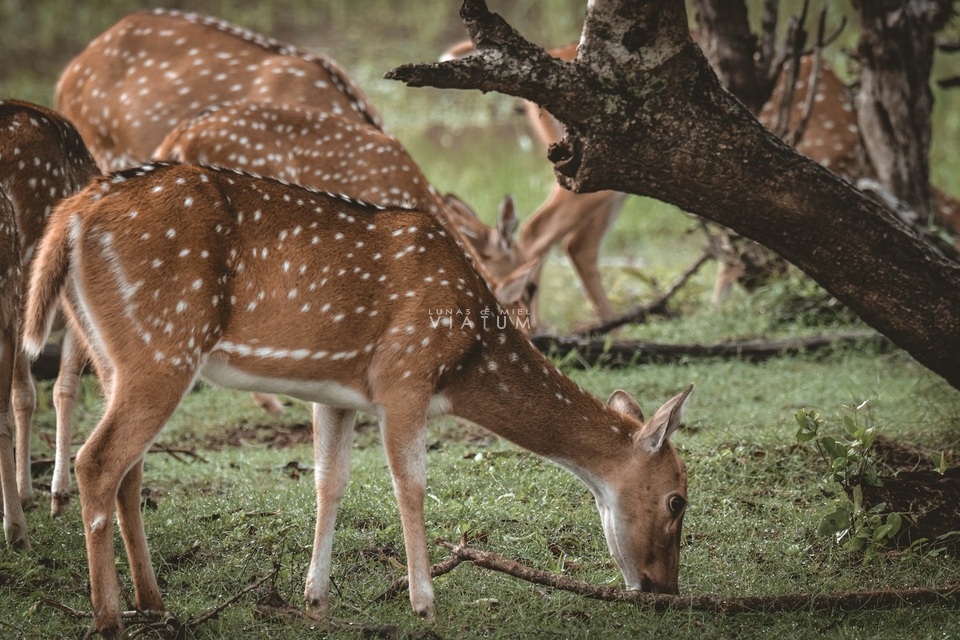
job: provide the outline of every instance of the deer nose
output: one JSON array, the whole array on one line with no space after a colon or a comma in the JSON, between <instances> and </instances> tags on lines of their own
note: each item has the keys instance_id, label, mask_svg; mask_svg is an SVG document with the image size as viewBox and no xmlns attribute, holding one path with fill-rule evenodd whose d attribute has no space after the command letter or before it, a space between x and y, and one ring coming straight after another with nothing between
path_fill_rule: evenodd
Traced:
<instances>
[{"instance_id":1,"label":"deer nose","mask_svg":"<svg viewBox=\"0 0 960 640\"><path fill-rule=\"evenodd\" d=\"M655 583L647 574L643 574L640 583L639 590L642 592L654 593L658 594L679 595L679 590L676 583L671 584L663 583Z\"/></svg>"},{"instance_id":2,"label":"deer nose","mask_svg":"<svg viewBox=\"0 0 960 640\"><path fill-rule=\"evenodd\" d=\"M640 591L645 592L651 592L654 590L652 580L645 573L642 577L640 585Z\"/></svg>"}]
</instances>

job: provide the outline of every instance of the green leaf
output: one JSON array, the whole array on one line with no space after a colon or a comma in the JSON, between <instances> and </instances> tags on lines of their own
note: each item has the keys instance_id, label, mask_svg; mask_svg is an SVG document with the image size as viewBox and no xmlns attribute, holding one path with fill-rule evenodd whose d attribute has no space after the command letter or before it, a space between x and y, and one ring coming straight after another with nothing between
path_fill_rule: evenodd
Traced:
<instances>
[{"instance_id":1,"label":"green leaf","mask_svg":"<svg viewBox=\"0 0 960 640\"><path fill-rule=\"evenodd\" d=\"M902 525L902 518L899 512L894 512L889 514L887 518L887 523L891 528L890 536L891 538L899 532Z\"/></svg>"},{"instance_id":2,"label":"green leaf","mask_svg":"<svg viewBox=\"0 0 960 640\"><path fill-rule=\"evenodd\" d=\"M855 420L849 415L843 415L843 423L844 429L849 436L855 437L858 429Z\"/></svg>"},{"instance_id":3,"label":"green leaf","mask_svg":"<svg viewBox=\"0 0 960 640\"><path fill-rule=\"evenodd\" d=\"M853 552L857 552L861 550L866 545L866 540L862 537L857 536L853 538L843 545L846 550Z\"/></svg>"},{"instance_id":4,"label":"green leaf","mask_svg":"<svg viewBox=\"0 0 960 640\"><path fill-rule=\"evenodd\" d=\"M853 513L859 513L861 509L863 502L863 496L861 487L858 485L853 488L853 502L854 506Z\"/></svg>"},{"instance_id":5,"label":"green leaf","mask_svg":"<svg viewBox=\"0 0 960 640\"><path fill-rule=\"evenodd\" d=\"M847 528L851 517L850 509L848 504L842 504L837 506L834 510L824 515L817 527L817 535L825 537L833 535Z\"/></svg>"},{"instance_id":6,"label":"green leaf","mask_svg":"<svg viewBox=\"0 0 960 640\"><path fill-rule=\"evenodd\" d=\"M946 471L948 467L945 454L942 451L939 456L933 456L933 461L936 469L940 475L943 475Z\"/></svg>"},{"instance_id":7,"label":"green leaf","mask_svg":"<svg viewBox=\"0 0 960 640\"><path fill-rule=\"evenodd\" d=\"M893 527L889 524L885 524L878 527L874 530L872 538L873 538L873 541L877 542L881 540L885 537L892 531Z\"/></svg>"},{"instance_id":8,"label":"green leaf","mask_svg":"<svg viewBox=\"0 0 960 640\"><path fill-rule=\"evenodd\" d=\"M795 414L795 418L798 424L798 430L796 436L798 442L805 442L815 438L818 430L818 422L806 411L801 409Z\"/></svg>"},{"instance_id":9,"label":"green leaf","mask_svg":"<svg viewBox=\"0 0 960 640\"><path fill-rule=\"evenodd\" d=\"M832 461L841 460L845 463L846 459L846 450L831 437L825 435L820 441Z\"/></svg>"}]
</instances>

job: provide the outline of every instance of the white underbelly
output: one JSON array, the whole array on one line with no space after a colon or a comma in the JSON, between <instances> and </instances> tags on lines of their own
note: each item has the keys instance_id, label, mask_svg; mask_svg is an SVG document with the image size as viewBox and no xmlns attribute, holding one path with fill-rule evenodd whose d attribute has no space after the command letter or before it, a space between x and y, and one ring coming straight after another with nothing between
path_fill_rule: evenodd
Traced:
<instances>
[{"instance_id":1,"label":"white underbelly","mask_svg":"<svg viewBox=\"0 0 960 640\"><path fill-rule=\"evenodd\" d=\"M239 390L288 395L309 402L324 404L330 406L367 412L376 414L376 405L362 393L333 380L301 380L267 377L251 374L221 361L210 359L201 368L200 377L214 385Z\"/></svg>"},{"instance_id":2,"label":"white underbelly","mask_svg":"<svg viewBox=\"0 0 960 640\"><path fill-rule=\"evenodd\" d=\"M245 391L252 391L287 395L306 401L379 415L378 405L362 393L333 380L298 380L260 376L251 374L217 359L209 359L201 368L199 374L202 379L217 386ZM430 396L426 410L426 418L431 419L450 413L451 407L449 399L442 394L435 394Z\"/></svg>"}]
</instances>

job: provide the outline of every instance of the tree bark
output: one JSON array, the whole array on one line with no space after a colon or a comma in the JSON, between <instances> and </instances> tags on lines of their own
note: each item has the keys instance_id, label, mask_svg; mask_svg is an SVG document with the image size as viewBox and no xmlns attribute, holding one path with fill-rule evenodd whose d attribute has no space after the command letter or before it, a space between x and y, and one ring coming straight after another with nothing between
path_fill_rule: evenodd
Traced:
<instances>
[{"instance_id":1,"label":"tree bark","mask_svg":"<svg viewBox=\"0 0 960 640\"><path fill-rule=\"evenodd\" d=\"M860 63L860 88L856 102L859 125L865 148L882 186L912 208L924 224L931 211L929 152L931 132L930 117L933 99L929 81L935 47L934 31L949 12L950 2L929 0L852 0L860 16L861 34L857 52Z\"/></svg>"},{"instance_id":2,"label":"tree bark","mask_svg":"<svg viewBox=\"0 0 960 640\"><path fill-rule=\"evenodd\" d=\"M717 222L765 245L800 268L872 326L955 387L960 388L960 295L960 268L903 223L823 167L803 157L765 130L739 102L723 90L699 48L691 41L683 0L593 0L588 6L578 59L569 63L556 59L523 38L480 0L465 0L460 15L481 54L469 58L441 63L403 66L386 74L414 86L493 90L535 101L565 124L568 136L549 151L560 183L575 191L614 190L654 197Z\"/></svg>"},{"instance_id":3,"label":"tree bark","mask_svg":"<svg viewBox=\"0 0 960 640\"><path fill-rule=\"evenodd\" d=\"M742 101L753 114L759 113L764 104L770 97L778 75L770 71L773 55L772 39L776 21L776 3L765 2L766 10L763 39L766 46L762 47L751 30L745 0L692 0L697 27L697 41L723 86ZM773 25L766 24L772 16Z\"/></svg>"}]
</instances>

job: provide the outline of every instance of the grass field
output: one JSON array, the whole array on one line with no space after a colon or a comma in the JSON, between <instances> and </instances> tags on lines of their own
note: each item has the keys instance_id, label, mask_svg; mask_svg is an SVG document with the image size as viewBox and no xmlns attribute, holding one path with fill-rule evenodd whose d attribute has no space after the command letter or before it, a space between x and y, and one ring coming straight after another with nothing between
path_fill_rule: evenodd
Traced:
<instances>
[{"instance_id":1,"label":"grass field","mask_svg":"<svg viewBox=\"0 0 960 640\"><path fill-rule=\"evenodd\" d=\"M898 350L867 343L756 364L735 359L565 371L587 390L603 398L619 387L635 396L648 414L690 382L698 385L674 441L688 467L690 503L684 526L679 585L683 594L752 595L931 586L957 580L960 565L954 553L924 548L886 552L867 564L816 533L818 521L837 491L822 480L827 468L812 446L796 444L794 414L801 408L817 410L838 435L846 414L922 455L946 453L951 465L960 464L960 394ZM189 395L158 440L158 445L194 452L148 454L144 486L144 519L165 604L183 620L201 614L277 568L272 585L283 600L299 608L313 536L314 501L308 406L291 401L283 418L264 416L245 394L202 387ZM366 624L393 625L412 637L471 638L743 637L957 638L960 616L955 608L935 605L894 610L723 616L692 611L657 613L644 607L583 599L466 565L437 580L438 621L427 625L412 614L405 595L380 603L375 600L405 569L401 527L377 428L367 415L355 434L352 477L339 516L334 546L334 617ZM372 36L362 28L329 43L355 15L342 3L277 2L197 3L202 10L332 53L356 75L395 132L440 191L456 191L489 222L503 193L513 193L524 216L535 209L552 186L552 172L509 97L410 89L378 79L395 64L428 59L463 35L455 17L456 3L361 1L367 15L388 15ZM429 425L427 537L455 540L466 533L476 547L595 584L620 586L590 493L574 477L474 426L443 418ZM708 263L671 302L676 315L621 330L615 337L670 343L814 335L863 326L797 272L751 294L736 287L722 309L708 305L716 266ZM21 555L0 547L0 638L77 638L89 624L53 607L44 598L81 610L89 609L87 570L79 508L53 521L43 494L27 516L33 550ZM0 72L0 95L51 103L53 83L60 68L87 40L140 3L116 0L98 12L81 3L44 2L0 4L0 47L18 63ZM666 205L631 196L604 244L604 280L614 304L623 310L648 301L700 256L705 241L692 218ZM360 632L258 619L254 606L262 591L246 595L196 630L196 638L356 637ZM554 45L577 37L583 2L528 0L494 6L533 40ZM541 280L544 318L551 330L565 332L592 317L570 266L556 251ZM939 92L933 154L935 183L960 194L955 171L960 110L953 94ZM50 382L42 383L33 449L37 458L50 458L54 425ZM75 438L76 450L103 411L95 380L85 379ZM129 588L129 573L117 535L120 581ZM50 468L38 463L36 483L49 486ZM956 63L940 59L938 72L945 76ZM440 547L430 549L433 562L447 557Z\"/></svg>"}]
</instances>

